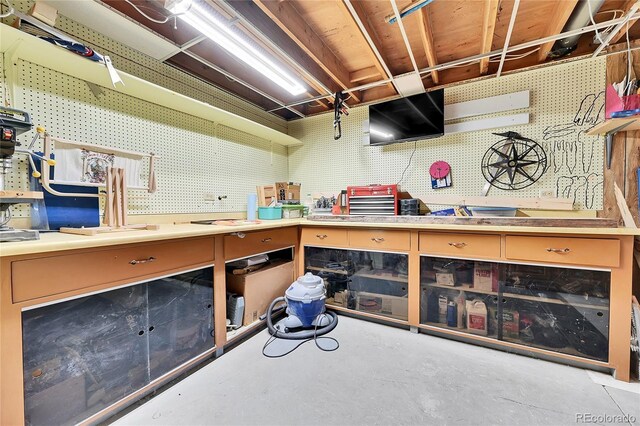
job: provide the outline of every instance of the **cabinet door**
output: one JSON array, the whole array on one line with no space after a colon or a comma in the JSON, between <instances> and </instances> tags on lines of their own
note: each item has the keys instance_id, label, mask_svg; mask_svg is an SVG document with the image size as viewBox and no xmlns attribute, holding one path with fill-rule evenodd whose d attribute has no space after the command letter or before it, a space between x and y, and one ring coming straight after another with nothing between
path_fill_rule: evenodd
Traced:
<instances>
[{"instance_id":1,"label":"cabinet door","mask_svg":"<svg viewBox=\"0 0 640 426\"><path fill-rule=\"evenodd\" d=\"M501 311L500 316L502 340L606 362L608 361L610 272L602 271L536 266L504 264L505 278L501 284L500 293Z\"/></svg>"},{"instance_id":2,"label":"cabinet door","mask_svg":"<svg viewBox=\"0 0 640 426\"><path fill-rule=\"evenodd\" d=\"M83 420L149 383L148 367L147 316L147 284L141 284L43 307L23 312L23 349L25 412L25 422L30 425L49 424L72 424Z\"/></svg>"},{"instance_id":3,"label":"cabinet door","mask_svg":"<svg viewBox=\"0 0 640 426\"><path fill-rule=\"evenodd\" d=\"M499 266L497 263L458 259L453 259L422 256L421 260L420 281L421 290L420 313L420 320L422 324L483 336L494 339L498 337L498 326L497 321Z\"/></svg>"},{"instance_id":4,"label":"cabinet door","mask_svg":"<svg viewBox=\"0 0 640 426\"><path fill-rule=\"evenodd\" d=\"M149 325L147 330L149 334L149 363L151 380L155 379L208 350L214 347L213 309L213 282L212 267L148 282Z\"/></svg>"},{"instance_id":5,"label":"cabinet door","mask_svg":"<svg viewBox=\"0 0 640 426\"><path fill-rule=\"evenodd\" d=\"M311 272L324 278L327 294L326 303L337 307L393 318L404 321L408 320L408 258L406 254L333 249L313 247L305 247L306 272Z\"/></svg>"}]
</instances>

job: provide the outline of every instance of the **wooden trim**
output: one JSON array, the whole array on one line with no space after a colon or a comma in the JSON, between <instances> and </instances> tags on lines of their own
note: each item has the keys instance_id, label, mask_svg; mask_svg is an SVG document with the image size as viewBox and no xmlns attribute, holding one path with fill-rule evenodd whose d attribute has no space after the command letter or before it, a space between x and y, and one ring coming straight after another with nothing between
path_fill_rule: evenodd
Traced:
<instances>
[{"instance_id":1,"label":"wooden trim","mask_svg":"<svg viewBox=\"0 0 640 426\"><path fill-rule=\"evenodd\" d=\"M564 27L576 6L579 0L565 0L561 1L556 1L554 11L548 16L549 20L546 28L542 36L544 37L561 33ZM545 62L548 54L556 41L551 41L541 45L538 52L538 62Z\"/></svg>"},{"instance_id":2,"label":"wooden trim","mask_svg":"<svg viewBox=\"0 0 640 426\"><path fill-rule=\"evenodd\" d=\"M411 249L408 258L408 323L412 326L418 326L420 322L420 264L421 260L419 254L419 231L411 231Z\"/></svg>"},{"instance_id":3,"label":"wooden trim","mask_svg":"<svg viewBox=\"0 0 640 426\"><path fill-rule=\"evenodd\" d=\"M0 199L19 199L23 198L28 199L44 199L43 191L26 191L4 190L0 190Z\"/></svg>"},{"instance_id":4,"label":"wooden trim","mask_svg":"<svg viewBox=\"0 0 640 426\"><path fill-rule=\"evenodd\" d=\"M485 0L483 11L483 23L481 43L481 52L479 53L485 54L491 51L493 38L495 31L497 15L500 1L498 0ZM480 60L480 74L483 75L487 74L489 66L490 57L487 57Z\"/></svg>"},{"instance_id":5,"label":"wooden trim","mask_svg":"<svg viewBox=\"0 0 640 426\"><path fill-rule=\"evenodd\" d=\"M431 19L429 7L427 6L421 9L419 13L420 23L419 27L422 43L429 67L434 67L438 65L438 63L431 27ZM430 72L432 80L435 85L439 84L439 78L437 69ZM498 0L490 0L494 2Z\"/></svg>"},{"instance_id":6,"label":"wooden trim","mask_svg":"<svg viewBox=\"0 0 640 426\"><path fill-rule=\"evenodd\" d=\"M214 269L214 327L215 345L219 348L223 348L227 341L226 330L226 282L225 261L219 261ZM224 236L220 235L215 237L214 247L215 255L218 259L225 259L224 254Z\"/></svg>"},{"instance_id":7,"label":"wooden trim","mask_svg":"<svg viewBox=\"0 0 640 426\"><path fill-rule=\"evenodd\" d=\"M634 237L630 236L620 237L621 251L621 262L619 268L612 269L611 276L610 315L609 342L609 362L615 370L615 379L630 382L631 359L629 341L631 334L632 284Z\"/></svg>"},{"instance_id":8,"label":"wooden trim","mask_svg":"<svg viewBox=\"0 0 640 426\"><path fill-rule=\"evenodd\" d=\"M290 2L278 2L270 0L254 0L254 3L274 22L341 87L346 91L349 87L349 72L344 66L342 62L313 30ZM360 97L358 92L350 92L352 97L356 103L360 103Z\"/></svg>"}]
</instances>

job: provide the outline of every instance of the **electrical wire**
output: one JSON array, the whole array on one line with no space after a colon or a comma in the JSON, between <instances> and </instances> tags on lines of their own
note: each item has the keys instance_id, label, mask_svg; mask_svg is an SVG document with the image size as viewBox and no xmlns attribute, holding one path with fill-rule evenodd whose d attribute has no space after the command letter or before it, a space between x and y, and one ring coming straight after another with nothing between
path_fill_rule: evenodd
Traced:
<instances>
[{"instance_id":1,"label":"electrical wire","mask_svg":"<svg viewBox=\"0 0 640 426\"><path fill-rule=\"evenodd\" d=\"M590 0L586 0L587 2L590 18L591 21L594 26L596 25L596 22L595 22L593 13L592 8L590 2ZM602 39L599 32L597 28L595 28L596 38L600 43L603 43Z\"/></svg>"},{"instance_id":2,"label":"electrical wire","mask_svg":"<svg viewBox=\"0 0 640 426\"><path fill-rule=\"evenodd\" d=\"M9 0L4 0L4 1L7 5L9 8L7 12L3 14L0 14L0 18L5 18L11 15L15 12L15 10L13 6L10 2ZM2 0L0 0L1 3Z\"/></svg>"},{"instance_id":3,"label":"electrical wire","mask_svg":"<svg viewBox=\"0 0 640 426\"><path fill-rule=\"evenodd\" d=\"M418 140L414 141L414 148L407 165L403 171L400 179L397 183L398 186L402 181L403 181L405 173L410 166L412 161L412 159L417 149L417 141Z\"/></svg>"},{"instance_id":4,"label":"electrical wire","mask_svg":"<svg viewBox=\"0 0 640 426\"><path fill-rule=\"evenodd\" d=\"M327 318L327 313L321 313L316 318L316 324L314 330L314 336L304 340L288 351L284 353L275 355L268 355L265 351L268 346L278 339L275 334L270 334L270 337L264 345L262 351L263 355L268 358L280 358L285 356L293 352L301 346L306 343L313 340L316 346L321 350L327 352L331 352L337 350L339 347L339 343L336 338L331 337L321 336L322 337L317 336L318 326L322 320L318 320L320 317ZM336 343L336 347L331 349L327 349L322 347L317 342L321 339L331 340Z\"/></svg>"},{"instance_id":5,"label":"electrical wire","mask_svg":"<svg viewBox=\"0 0 640 426\"><path fill-rule=\"evenodd\" d=\"M147 19L151 21L159 24L163 24L168 22L172 19L174 19L174 27L175 25L175 21L177 17L186 13L191 9L192 3L191 3L186 11L180 13L174 14L169 15L164 17L164 19L157 19L150 16L143 11L141 7L138 6L130 0L126 0L124 1L133 7L133 8ZM4 0L7 1L9 0Z\"/></svg>"}]
</instances>

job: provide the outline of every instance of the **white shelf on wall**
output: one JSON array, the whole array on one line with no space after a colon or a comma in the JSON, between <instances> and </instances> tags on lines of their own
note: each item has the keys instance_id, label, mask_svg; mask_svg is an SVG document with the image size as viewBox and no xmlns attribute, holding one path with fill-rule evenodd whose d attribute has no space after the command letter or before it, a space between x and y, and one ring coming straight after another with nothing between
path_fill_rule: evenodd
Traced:
<instances>
[{"instance_id":1,"label":"white shelf on wall","mask_svg":"<svg viewBox=\"0 0 640 426\"><path fill-rule=\"evenodd\" d=\"M300 140L286 134L232 113L159 86L122 71L117 71L124 84L113 86L106 67L102 64L87 59L36 37L4 24L0 24L0 53L5 54L4 63L5 68L13 66L19 59L33 63L105 88L158 105L208 120L258 137L285 146L294 146L303 145Z\"/></svg>"}]
</instances>

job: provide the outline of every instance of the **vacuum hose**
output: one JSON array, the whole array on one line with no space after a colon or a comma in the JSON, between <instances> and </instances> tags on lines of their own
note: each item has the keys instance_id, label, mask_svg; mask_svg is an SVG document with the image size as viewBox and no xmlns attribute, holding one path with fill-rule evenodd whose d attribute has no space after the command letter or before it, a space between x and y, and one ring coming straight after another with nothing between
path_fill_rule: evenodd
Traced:
<instances>
[{"instance_id":1,"label":"vacuum hose","mask_svg":"<svg viewBox=\"0 0 640 426\"><path fill-rule=\"evenodd\" d=\"M272 320L273 311L276 304L286 301L285 297L279 297L271 302L267 311L266 318L269 331L272 336L283 339L297 340L304 339L311 339L328 333L336 327L338 322L338 318L334 311L328 311L318 316L327 315L332 318L328 325L321 327L316 327L312 329L289 333L284 332L277 329L274 327Z\"/></svg>"}]
</instances>

